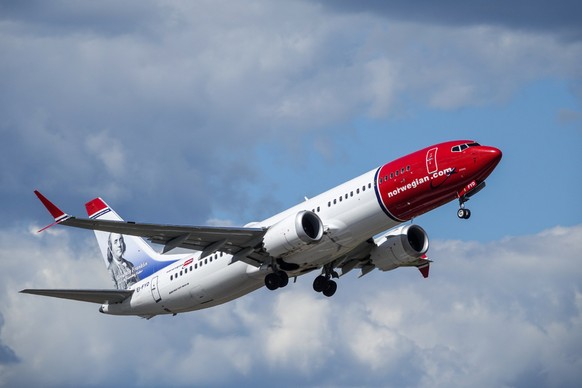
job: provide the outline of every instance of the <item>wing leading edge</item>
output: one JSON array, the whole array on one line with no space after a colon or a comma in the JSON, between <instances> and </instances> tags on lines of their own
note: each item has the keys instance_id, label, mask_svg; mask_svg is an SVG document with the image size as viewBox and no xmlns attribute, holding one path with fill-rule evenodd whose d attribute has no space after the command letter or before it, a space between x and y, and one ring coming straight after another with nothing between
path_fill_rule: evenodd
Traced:
<instances>
[{"instance_id":1,"label":"wing leading edge","mask_svg":"<svg viewBox=\"0 0 582 388\"><path fill-rule=\"evenodd\" d=\"M121 302L129 297L133 294L134 290L96 290L74 289L27 289L20 291L22 293L60 298L100 304L109 304Z\"/></svg>"},{"instance_id":2,"label":"wing leading edge","mask_svg":"<svg viewBox=\"0 0 582 388\"><path fill-rule=\"evenodd\" d=\"M78 218L65 213L40 193L36 191L34 192L54 218L55 222L49 226L60 224L73 227L143 237L154 243L164 245L163 253L178 247L202 251L208 255L218 250L233 255L238 259L258 266L266 260L262 255L250 253L248 248L258 248L266 232L264 228L192 226L183 226L155 224ZM235 255L239 252L246 253L243 258Z\"/></svg>"}]
</instances>

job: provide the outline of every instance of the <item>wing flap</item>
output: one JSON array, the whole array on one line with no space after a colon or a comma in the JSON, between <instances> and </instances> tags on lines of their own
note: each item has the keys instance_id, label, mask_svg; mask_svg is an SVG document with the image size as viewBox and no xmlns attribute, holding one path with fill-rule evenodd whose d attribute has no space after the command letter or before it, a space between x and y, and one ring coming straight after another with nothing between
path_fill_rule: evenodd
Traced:
<instances>
[{"instance_id":1,"label":"wing flap","mask_svg":"<svg viewBox=\"0 0 582 388\"><path fill-rule=\"evenodd\" d=\"M100 304L107 304L118 303L128 298L133 294L134 290L100 290L78 289L27 289L20 291L22 293L60 298Z\"/></svg>"}]
</instances>

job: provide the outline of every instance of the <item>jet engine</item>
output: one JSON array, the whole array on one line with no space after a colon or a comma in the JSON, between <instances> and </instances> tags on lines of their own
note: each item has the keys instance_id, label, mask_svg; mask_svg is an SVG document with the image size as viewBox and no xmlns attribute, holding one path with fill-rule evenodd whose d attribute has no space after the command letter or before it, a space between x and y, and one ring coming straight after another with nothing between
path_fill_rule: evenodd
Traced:
<instances>
[{"instance_id":1,"label":"jet engine","mask_svg":"<svg viewBox=\"0 0 582 388\"><path fill-rule=\"evenodd\" d=\"M263 245L266 251L273 257L281 257L300 250L310 244L317 243L322 239L324 230L323 224L320 218L314 213L310 211L301 211L296 214L287 217L269 228L263 239Z\"/></svg>"},{"instance_id":2,"label":"jet engine","mask_svg":"<svg viewBox=\"0 0 582 388\"><path fill-rule=\"evenodd\" d=\"M375 240L376 246L372 249L370 258L374 265L381 270L386 271L394 269L401 266L413 265L412 263L416 261L427 252L429 245L429 239L424 229L417 225L405 225L389 231L385 235Z\"/></svg>"}]
</instances>

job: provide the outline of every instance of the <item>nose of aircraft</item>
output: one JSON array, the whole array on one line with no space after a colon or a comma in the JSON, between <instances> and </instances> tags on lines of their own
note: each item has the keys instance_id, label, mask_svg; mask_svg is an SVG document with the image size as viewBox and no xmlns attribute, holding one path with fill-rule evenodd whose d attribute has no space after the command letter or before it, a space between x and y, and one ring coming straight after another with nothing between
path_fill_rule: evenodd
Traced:
<instances>
[{"instance_id":1,"label":"nose of aircraft","mask_svg":"<svg viewBox=\"0 0 582 388\"><path fill-rule=\"evenodd\" d=\"M502 152L498 148L487 146L481 146L478 152L478 162L481 167L479 168L482 172L479 178L484 179L493 171L500 161L502 157Z\"/></svg>"},{"instance_id":2,"label":"nose of aircraft","mask_svg":"<svg viewBox=\"0 0 582 388\"><path fill-rule=\"evenodd\" d=\"M486 165L494 167L498 164L502 157L502 152L498 148L487 146L483 146L481 150L481 157Z\"/></svg>"}]
</instances>

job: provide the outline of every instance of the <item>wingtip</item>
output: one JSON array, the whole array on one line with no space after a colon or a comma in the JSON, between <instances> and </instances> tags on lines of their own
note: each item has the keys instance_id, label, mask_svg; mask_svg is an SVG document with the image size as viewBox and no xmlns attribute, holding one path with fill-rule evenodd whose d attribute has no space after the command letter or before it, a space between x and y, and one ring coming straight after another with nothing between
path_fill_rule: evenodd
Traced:
<instances>
[{"instance_id":1,"label":"wingtip","mask_svg":"<svg viewBox=\"0 0 582 388\"><path fill-rule=\"evenodd\" d=\"M57 220L65 215L65 213L55 205L37 190L33 191L39 199L43 204L56 221Z\"/></svg>"},{"instance_id":2,"label":"wingtip","mask_svg":"<svg viewBox=\"0 0 582 388\"><path fill-rule=\"evenodd\" d=\"M55 222L38 231L39 233L50 227L63 221L71 216L68 215L55 205L37 190L34 190L35 195L36 195L51 215L54 218Z\"/></svg>"}]
</instances>

